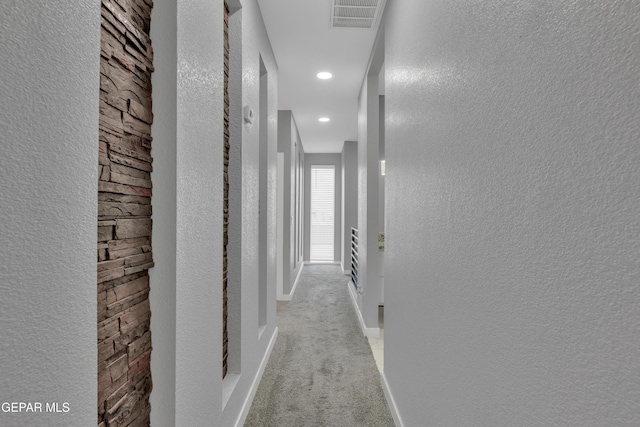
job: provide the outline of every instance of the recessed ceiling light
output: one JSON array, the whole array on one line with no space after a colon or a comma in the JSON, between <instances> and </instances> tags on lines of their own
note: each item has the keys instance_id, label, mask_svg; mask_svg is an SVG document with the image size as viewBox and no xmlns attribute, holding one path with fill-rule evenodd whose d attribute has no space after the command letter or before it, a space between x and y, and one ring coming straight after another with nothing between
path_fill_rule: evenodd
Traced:
<instances>
[{"instance_id":1,"label":"recessed ceiling light","mask_svg":"<svg viewBox=\"0 0 640 427\"><path fill-rule=\"evenodd\" d=\"M327 117L322 117L318 119L320 122L328 122L331 120Z\"/></svg>"},{"instance_id":2,"label":"recessed ceiling light","mask_svg":"<svg viewBox=\"0 0 640 427\"><path fill-rule=\"evenodd\" d=\"M321 79L328 79L332 78L332 74L328 72L319 72L317 75L318 78Z\"/></svg>"}]
</instances>

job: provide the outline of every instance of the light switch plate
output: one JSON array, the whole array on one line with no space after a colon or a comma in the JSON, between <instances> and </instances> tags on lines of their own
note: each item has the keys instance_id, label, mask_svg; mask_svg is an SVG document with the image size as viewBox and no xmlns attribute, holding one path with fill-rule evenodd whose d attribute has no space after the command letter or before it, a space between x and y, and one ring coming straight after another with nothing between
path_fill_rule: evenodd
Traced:
<instances>
[{"instance_id":1,"label":"light switch plate","mask_svg":"<svg viewBox=\"0 0 640 427\"><path fill-rule=\"evenodd\" d=\"M247 123L253 123L255 112L254 114L254 110L249 106L247 104L244 108L244 118Z\"/></svg>"}]
</instances>

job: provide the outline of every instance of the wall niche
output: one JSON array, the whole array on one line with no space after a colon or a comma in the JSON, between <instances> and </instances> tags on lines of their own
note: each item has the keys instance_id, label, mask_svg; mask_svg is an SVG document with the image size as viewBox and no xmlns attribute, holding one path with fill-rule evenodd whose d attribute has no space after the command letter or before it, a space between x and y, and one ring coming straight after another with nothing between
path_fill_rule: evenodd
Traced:
<instances>
[{"instance_id":1,"label":"wall niche","mask_svg":"<svg viewBox=\"0 0 640 427\"><path fill-rule=\"evenodd\" d=\"M101 0L101 33L99 147L97 286L98 308L98 427L148 426L150 422L149 396L152 388L150 365L151 343L148 269L153 267L151 240L152 221L151 144L152 105L151 74L153 70L153 53L149 36L151 10L153 5L151 0Z\"/></svg>"}]
</instances>

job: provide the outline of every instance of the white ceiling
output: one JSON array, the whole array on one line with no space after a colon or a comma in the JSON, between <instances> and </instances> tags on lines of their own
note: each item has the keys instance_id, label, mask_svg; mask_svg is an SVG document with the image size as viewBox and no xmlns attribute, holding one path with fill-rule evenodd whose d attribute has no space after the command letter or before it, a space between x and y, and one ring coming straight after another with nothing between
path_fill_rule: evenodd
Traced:
<instances>
[{"instance_id":1,"label":"white ceiling","mask_svg":"<svg viewBox=\"0 0 640 427\"><path fill-rule=\"evenodd\" d=\"M283 110L292 110L306 153L338 153L342 151L343 142L347 140L357 140L358 108L358 96L367 66L377 29L356 29L330 28L332 0L258 0L278 66L278 109ZM329 80L320 80L315 75L321 71L330 71L334 77ZM319 117L328 117L332 120L326 124L318 122Z\"/></svg>"}]
</instances>

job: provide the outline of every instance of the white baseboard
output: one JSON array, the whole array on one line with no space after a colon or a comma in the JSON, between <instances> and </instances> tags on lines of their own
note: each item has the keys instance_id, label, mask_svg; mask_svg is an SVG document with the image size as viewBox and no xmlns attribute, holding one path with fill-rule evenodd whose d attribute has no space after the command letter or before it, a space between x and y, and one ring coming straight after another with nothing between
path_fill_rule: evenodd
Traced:
<instances>
[{"instance_id":1,"label":"white baseboard","mask_svg":"<svg viewBox=\"0 0 640 427\"><path fill-rule=\"evenodd\" d=\"M305 264L304 264L300 266L299 270L290 293L286 294L278 295L277 298L278 301L291 301L296 288L297 287L300 276Z\"/></svg>"},{"instance_id":2,"label":"white baseboard","mask_svg":"<svg viewBox=\"0 0 640 427\"><path fill-rule=\"evenodd\" d=\"M289 301L292 298L299 282L300 276L304 268L304 264L302 264L299 269L298 273L295 280L290 293L289 296Z\"/></svg>"},{"instance_id":3,"label":"white baseboard","mask_svg":"<svg viewBox=\"0 0 640 427\"><path fill-rule=\"evenodd\" d=\"M342 270L344 275L350 276L351 274L351 269L345 269L344 267L344 263L342 262L340 262L340 266Z\"/></svg>"},{"instance_id":4,"label":"white baseboard","mask_svg":"<svg viewBox=\"0 0 640 427\"><path fill-rule=\"evenodd\" d=\"M239 427L243 426L250 409L261 379L270 357L272 351L275 345L278 335L278 328L276 327L267 347L267 350L262 359L258 370L251 386L251 387L235 425L235 427Z\"/></svg>"},{"instance_id":5,"label":"white baseboard","mask_svg":"<svg viewBox=\"0 0 640 427\"><path fill-rule=\"evenodd\" d=\"M365 337L378 338L380 337L380 328L366 328L360 309L357 302L357 295L353 285L353 282L349 281L347 285L355 311L356 311L361 329Z\"/></svg>"},{"instance_id":6,"label":"white baseboard","mask_svg":"<svg viewBox=\"0 0 640 427\"><path fill-rule=\"evenodd\" d=\"M391 413L396 427L404 427L400 414L387 381L383 371L381 374L381 384Z\"/></svg>"},{"instance_id":7,"label":"white baseboard","mask_svg":"<svg viewBox=\"0 0 640 427\"><path fill-rule=\"evenodd\" d=\"M339 265L342 264L338 261L304 261L304 264L307 265Z\"/></svg>"}]
</instances>

